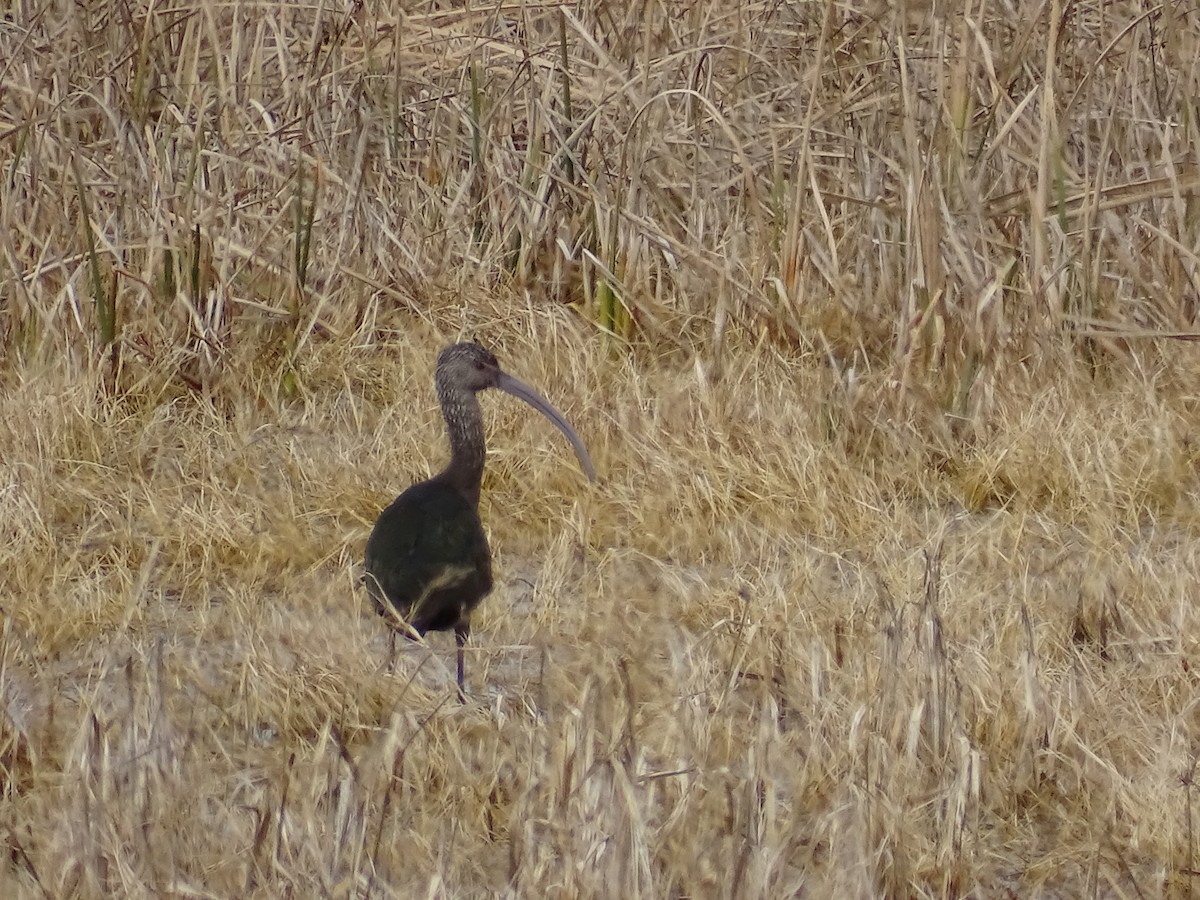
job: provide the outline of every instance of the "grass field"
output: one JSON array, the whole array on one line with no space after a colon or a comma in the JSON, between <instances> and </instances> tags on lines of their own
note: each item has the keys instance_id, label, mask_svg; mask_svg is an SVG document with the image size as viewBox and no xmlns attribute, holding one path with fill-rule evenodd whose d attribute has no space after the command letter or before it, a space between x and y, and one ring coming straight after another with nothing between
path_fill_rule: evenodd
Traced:
<instances>
[{"instance_id":1,"label":"grass field","mask_svg":"<svg viewBox=\"0 0 1200 900\"><path fill-rule=\"evenodd\" d=\"M1195 897L1200 891L1196 778L1200 747L1200 545L1200 11L1187 2L850 4L789 2L219 3L202 0L13 0L0 17L0 895L7 897ZM490 449L481 510L493 547L497 587L475 616L465 705L455 700L452 637L404 645L389 672L386 628L356 581L372 521L398 491L442 467L447 449L431 378L439 348L476 338L565 413L588 444L601 480L589 485L562 436L512 399L483 395Z\"/></svg>"}]
</instances>

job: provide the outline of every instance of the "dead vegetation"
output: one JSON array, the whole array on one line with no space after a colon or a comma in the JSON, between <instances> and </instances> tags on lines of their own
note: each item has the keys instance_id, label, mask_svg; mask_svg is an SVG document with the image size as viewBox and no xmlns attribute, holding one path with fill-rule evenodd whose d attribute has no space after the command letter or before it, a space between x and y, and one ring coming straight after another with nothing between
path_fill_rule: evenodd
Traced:
<instances>
[{"instance_id":1,"label":"dead vegetation","mask_svg":"<svg viewBox=\"0 0 1200 900\"><path fill-rule=\"evenodd\" d=\"M41 2L13 2L0 19L0 825L3 896L1192 897L1196 891L1197 449L1200 17L1190 4L973 2L859 9L829 3L317 4ZM564 410L588 443L603 483L591 489L548 427L497 397L485 400L491 447L482 511L495 547L498 588L476 616L469 705L455 703L449 641L405 648L397 673L384 672L386 635L353 582L370 522L395 493L440 465L444 447L431 384L436 349L460 335L478 338Z\"/></svg>"}]
</instances>

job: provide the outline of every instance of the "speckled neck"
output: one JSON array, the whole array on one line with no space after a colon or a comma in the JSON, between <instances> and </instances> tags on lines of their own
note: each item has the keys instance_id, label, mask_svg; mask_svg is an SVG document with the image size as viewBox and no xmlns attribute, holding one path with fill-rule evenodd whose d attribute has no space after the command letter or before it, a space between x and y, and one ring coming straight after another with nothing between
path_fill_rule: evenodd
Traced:
<instances>
[{"instance_id":1,"label":"speckled neck","mask_svg":"<svg viewBox=\"0 0 1200 900\"><path fill-rule=\"evenodd\" d=\"M446 383L439 373L436 383L438 397L446 424L451 451L451 460L439 477L448 482L463 494L472 504L477 506L480 498L482 477L486 453L481 408L475 393Z\"/></svg>"}]
</instances>

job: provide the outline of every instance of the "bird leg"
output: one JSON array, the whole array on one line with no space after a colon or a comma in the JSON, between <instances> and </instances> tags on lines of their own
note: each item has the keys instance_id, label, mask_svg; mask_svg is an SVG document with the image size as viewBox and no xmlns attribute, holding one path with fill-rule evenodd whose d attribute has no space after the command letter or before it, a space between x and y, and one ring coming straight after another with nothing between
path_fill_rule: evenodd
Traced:
<instances>
[{"instance_id":1,"label":"bird leg","mask_svg":"<svg viewBox=\"0 0 1200 900\"><path fill-rule=\"evenodd\" d=\"M470 635L470 623L465 621L460 621L455 627L455 635L457 651L457 684L460 703L466 703L466 697L464 687L464 647Z\"/></svg>"}]
</instances>

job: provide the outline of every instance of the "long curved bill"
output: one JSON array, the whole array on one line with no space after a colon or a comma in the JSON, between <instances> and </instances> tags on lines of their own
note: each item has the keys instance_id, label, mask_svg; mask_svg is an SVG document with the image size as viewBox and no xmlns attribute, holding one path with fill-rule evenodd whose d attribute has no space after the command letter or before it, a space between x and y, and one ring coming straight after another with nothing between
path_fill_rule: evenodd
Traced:
<instances>
[{"instance_id":1,"label":"long curved bill","mask_svg":"<svg viewBox=\"0 0 1200 900\"><path fill-rule=\"evenodd\" d=\"M556 426L570 442L587 477L592 481L596 481L596 473L588 452L580 437L558 410L553 407L550 402L529 386L506 373L500 372L496 384L497 388L525 402L540 412Z\"/></svg>"}]
</instances>

